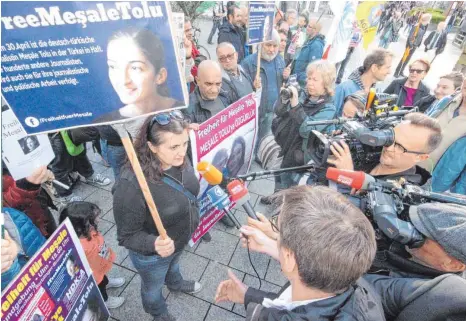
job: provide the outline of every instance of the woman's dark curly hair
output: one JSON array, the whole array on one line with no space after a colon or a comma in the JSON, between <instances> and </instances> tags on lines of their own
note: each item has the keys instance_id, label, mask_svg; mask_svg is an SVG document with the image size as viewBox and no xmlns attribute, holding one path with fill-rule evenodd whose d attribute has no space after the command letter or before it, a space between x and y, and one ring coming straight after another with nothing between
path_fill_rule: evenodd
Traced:
<instances>
[{"instance_id":1,"label":"woman's dark curly hair","mask_svg":"<svg viewBox=\"0 0 466 321\"><path fill-rule=\"evenodd\" d=\"M92 203L83 201L76 201L70 203L63 208L60 213L59 220L61 224L66 218L69 218L79 238L80 237L84 237L91 241L91 233L93 230L97 231L96 219L102 212L100 208L96 205Z\"/></svg>"},{"instance_id":2,"label":"woman's dark curly hair","mask_svg":"<svg viewBox=\"0 0 466 321\"><path fill-rule=\"evenodd\" d=\"M138 138L135 142L135 150L140 162L141 167L147 179L153 182L160 181L163 176L162 164L156 155L150 150L148 143L149 141L155 147L164 143L163 138L164 133L182 134L184 130L188 129L189 123L188 121L178 120L172 118L169 123L165 125L161 125L155 121L151 124L153 117L149 117L140 130ZM186 157L183 165L183 167L186 163Z\"/></svg>"}]
</instances>

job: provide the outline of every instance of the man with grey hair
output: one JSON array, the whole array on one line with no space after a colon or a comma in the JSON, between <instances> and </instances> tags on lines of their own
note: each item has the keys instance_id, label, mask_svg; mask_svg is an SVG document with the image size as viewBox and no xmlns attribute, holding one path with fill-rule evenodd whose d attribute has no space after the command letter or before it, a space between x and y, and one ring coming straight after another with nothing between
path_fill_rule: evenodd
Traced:
<instances>
[{"instance_id":1,"label":"man with grey hair","mask_svg":"<svg viewBox=\"0 0 466 321\"><path fill-rule=\"evenodd\" d=\"M285 14L285 21L288 23L289 27L295 26L297 22L297 16L298 14L296 10L294 9L288 9Z\"/></svg>"},{"instance_id":2,"label":"man with grey hair","mask_svg":"<svg viewBox=\"0 0 466 321\"><path fill-rule=\"evenodd\" d=\"M217 46L216 51L219 63L222 67L222 88L230 98L230 101L235 102L241 98L253 92L253 81L240 65L238 65L237 59L238 55L233 45L227 42L223 42Z\"/></svg>"},{"instance_id":3,"label":"man with grey hair","mask_svg":"<svg viewBox=\"0 0 466 321\"><path fill-rule=\"evenodd\" d=\"M262 138L271 132L271 126L274 113L273 107L277 99L284 80L288 79L290 72L289 68L285 68L285 62L280 54L279 56L280 36L276 30L272 30L272 40L261 44L261 50L260 77L256 80L257 66L257 60L258 52L248 56L241 64L245 71L254 82L254 89L262 88L261 100L259 108L259 131L257 141L258 145Z\"/></svg>"},{"instance_id":4,"label":"man with grey hair","mask_svg":"<svg viewBox=\"0 0 466 321\"><path fill-rule=\"evenodd\" d=\"M302 47L295 61L292 72L294 74L296 74L299 84L304 88L306 81L306 68L311 61L319 60L322 58L325 45L325 36L320 33L322 26L320 22L316 19L311 19L308 23L306 29L307 36L307 40Z\"/></svg>"}]
</instances>

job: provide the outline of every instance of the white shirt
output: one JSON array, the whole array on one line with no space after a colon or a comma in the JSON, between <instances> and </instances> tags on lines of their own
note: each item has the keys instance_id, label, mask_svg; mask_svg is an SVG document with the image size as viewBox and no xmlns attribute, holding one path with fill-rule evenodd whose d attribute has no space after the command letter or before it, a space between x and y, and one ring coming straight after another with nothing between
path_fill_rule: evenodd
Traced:
<instances>
[{"instance_id":1,"label":"white shirt","mask_svg":"<svg viewBox=\"0 0 466 321\"><path fill-rule=\"evenodd\" d=\"M323 298L309 300L301 301L292 301L292 289L290 285L279 297L273 300L266 298L263 300L262 305L267 308L275 308L281 310L287 310L289 311L295 309L296 307L305 305L322 300L330 298L335 296L331 296Z\"/></svg>"}]
</instances>

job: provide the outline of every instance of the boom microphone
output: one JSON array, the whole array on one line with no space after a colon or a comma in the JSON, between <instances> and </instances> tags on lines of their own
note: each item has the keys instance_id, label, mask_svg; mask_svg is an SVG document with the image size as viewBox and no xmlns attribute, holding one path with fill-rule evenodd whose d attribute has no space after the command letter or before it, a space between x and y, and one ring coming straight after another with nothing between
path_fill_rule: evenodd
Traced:
<instances>
[{"instance_id":1,"label":"boom microphone","mask_svg":"<svg viewBox=\"0 0 466 321\"><path fill-rule=\"evenodd\" d=\"M367 190L369 184L375 182L375 178L361 171L355 171L341 170L333 167L329 167L326 174L326 178L330 180L350 187L359 190Z\"/></svg>"},{"instance_id":2,"label":"boom microphone","mask_svg":"<svg viewBox=\"0 0 466 321\"><path fill-rule=\"evenodd\" d=\"M207 182L210 185L219 185L223 183L224 182L223 178L223 174L213 165L206 161L202 161L197 164L197 170Z\"/></svg>"},{"instance_id":3,"label":"boom microphone","mask_svg":"<svg viewBox=\"0 0 466 321\"><path fill-rule=\"evenodd\" d=\"M216 185L207 191L207 196L211 202L214 207L219 210L224 212L235 225L239 230L241 227L228 207L231 203L229 198L227 194L217 185Z\"/></svg>"},{"instance_id":4,"label":"boom microphone","mask_svg":"<svg viewBox=\"0 0 466 321\"><path fill-rule=\"evenodd\" d=\"M242 206L246 212L248 216L256 220L259 220L250 202L250 197L249 193L247 189L241 181L237 180L234 180L227 185L227 190L233 201Z\"/></svg>"}]
</instances>

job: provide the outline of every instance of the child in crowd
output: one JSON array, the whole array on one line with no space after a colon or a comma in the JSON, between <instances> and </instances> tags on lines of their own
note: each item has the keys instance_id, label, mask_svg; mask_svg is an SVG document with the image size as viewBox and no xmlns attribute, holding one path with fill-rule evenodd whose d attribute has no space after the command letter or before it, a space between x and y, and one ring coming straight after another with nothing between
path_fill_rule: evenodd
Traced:
<instances>
[{"instance_id":1,"label":"child in crowd","mask_svg":"<svg viewBox=\"0 0 466 321\"><path fill-rule=\"evenodd\" d=\"M60 214L60 223L69 218L80 240L95 279L106 304L109 309L113 309L121 306L125 300L123 297L116 297L108 296L106 289L122 287L125 283L125 279L121 277L117 278L110 278L106 275L111 269L116 256L112 249L107 246L102 235L98 230L97 225L97 218L101 212L100 208L96 205L85 201L77 201L70 203L63 208Z\"/></svg>"}]
</instances>

